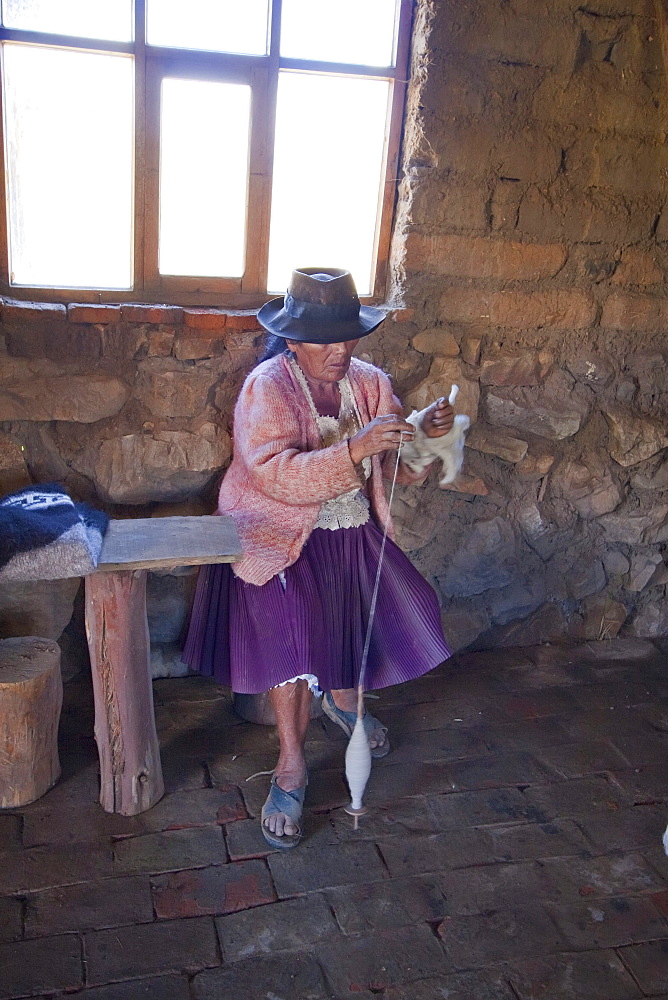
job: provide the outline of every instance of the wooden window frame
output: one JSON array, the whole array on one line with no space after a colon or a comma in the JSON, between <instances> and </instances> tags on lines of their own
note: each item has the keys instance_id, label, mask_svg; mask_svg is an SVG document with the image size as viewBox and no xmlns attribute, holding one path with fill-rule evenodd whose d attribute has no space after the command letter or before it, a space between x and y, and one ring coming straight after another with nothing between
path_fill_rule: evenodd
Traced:
<instances>
[{"instance_id":1,"label":"wooden window frame","mask_svg":"<svg viewBox=\"0 0 668 1000\"><path fill-rule=\"evenodd\" d=\"M399 12L395 42L395 66L375 67L280 57L279 49L282 0L272 0L268 56L251 56L148 46L145 37L145 0L134 0L135 42L129 43L93 40L0 27L0 40L133 55L135 62L135 98L134 281L132 290L62 289L11 285L9 278L9 248L4 145L4 114L0 115L0 189L0 294L16 299L58 302L169 302L178 305L202 305L253 309L268 299L267 276L272 185L274 130L279 71L314 72L350 77L388 80L391 87L385 138L384 175L374 246L374 287L366 302L382 302L386 292L390 243L399 174L400 151L414 0L398 0ZM246 242L244 275L240 278L201 278L160 275L158 266L159 121L161 81L165 75L245 83L251 86L252 102L246 216Z\"/></svg>"}]
</instances>

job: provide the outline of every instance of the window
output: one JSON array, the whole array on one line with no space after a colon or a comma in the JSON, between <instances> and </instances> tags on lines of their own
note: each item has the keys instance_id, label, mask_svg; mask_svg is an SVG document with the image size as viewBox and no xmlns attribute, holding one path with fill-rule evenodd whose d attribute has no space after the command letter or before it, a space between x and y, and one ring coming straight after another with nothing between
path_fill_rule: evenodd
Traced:
<instances>
[{"instance_id":1,"label":"window","mask_svg":"<svg viewBox=\"0 0 668 1000\"><path fill-rule=\"evenodd\" d=\"M42 297L101 301L132 300L252 306L285 288L292 267L316 264L351 267L361 295L383 296L395 191L412 0L167 0L2 0L2 95L6 202L0 206L0 291L19 297Z\"/></svg>"}]
</instances>

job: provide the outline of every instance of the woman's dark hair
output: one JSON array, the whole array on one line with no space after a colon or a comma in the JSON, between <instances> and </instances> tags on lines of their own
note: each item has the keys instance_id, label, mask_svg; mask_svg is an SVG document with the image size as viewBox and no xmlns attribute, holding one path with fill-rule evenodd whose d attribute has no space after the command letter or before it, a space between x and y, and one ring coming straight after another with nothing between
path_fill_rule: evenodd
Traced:
<instances>
[{"instance_id":1,"label":"woman's dark hair","mask_svg":"<svg viewBox=\"0 0 668 1000\"><path fill-rule=\"evenodd\" d=\"M264 350L258 362L258 364L278 355L285 352L290 353L287 348L285 337L278 336L270 333L266 333Z\"/></svg>"}]
</instances>

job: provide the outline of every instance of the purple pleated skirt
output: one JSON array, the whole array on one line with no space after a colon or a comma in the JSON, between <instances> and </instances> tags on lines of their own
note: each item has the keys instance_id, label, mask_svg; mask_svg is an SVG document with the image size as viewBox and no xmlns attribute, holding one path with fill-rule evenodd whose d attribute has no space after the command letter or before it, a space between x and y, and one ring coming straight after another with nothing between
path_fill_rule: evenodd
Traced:
<instances>
[{"instance_id":1,"label":"purple pleated skirt","mask_svg":"<svg viewBox=\"0 0 668 1000\"><path fill-rule=\"evenodd\" d=\"M183 659L191 667L240 693L257 694L301 674L316 674L321 690L353 688L357 686L382 537L373 520L360 527L331 530L314 528L297 561L284 571L284 585L277 575L260 587L236 578L228 564L207 565L200 570ZM442 632L437 595L395 543L387 539L364 683L365 690L377 689L415 679L446 660L451 654Z\"/></svg>"}]
</instances>

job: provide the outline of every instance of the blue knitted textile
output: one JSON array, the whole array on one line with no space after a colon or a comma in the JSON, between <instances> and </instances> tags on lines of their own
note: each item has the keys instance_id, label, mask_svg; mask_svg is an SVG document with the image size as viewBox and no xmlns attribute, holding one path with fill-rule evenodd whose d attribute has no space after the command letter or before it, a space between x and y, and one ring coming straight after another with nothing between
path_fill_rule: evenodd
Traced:
<instances>
[{"instance_id":1,"label":"blue knitted textile","mask_svg":"<svg viewBox=\"0 0 668 1000\"><path fill-rule=\"evenodd\" d=\"M107 515L82 503L75 503L56 483L29 487L0 499L0 581L9 580L20 581L58 579L85 575L94 571L99 559L103 538L109 522Z\"/></svg>"}]
</instances>

